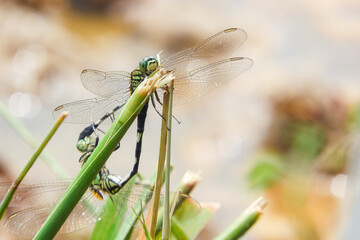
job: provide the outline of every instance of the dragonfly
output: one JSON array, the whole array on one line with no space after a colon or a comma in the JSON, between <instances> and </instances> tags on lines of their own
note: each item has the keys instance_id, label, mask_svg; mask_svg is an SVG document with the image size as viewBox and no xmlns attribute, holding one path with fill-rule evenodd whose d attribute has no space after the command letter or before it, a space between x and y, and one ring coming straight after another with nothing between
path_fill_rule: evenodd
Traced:
<instances>
[{"instance_id":1,"label":"dragonfly","mask_svg":"<svg viewBox=\"0 0 360 240\"><path fill-rule=\"evenodd\" d=\"M121 178L108 172L103 172L104 174L99 178L94 180L91 187L87 190L59 231L61 233L69 233L80 230L102 219L107 209L106 201L109 197L122 219L122 225L127 224L136 228L137 217L133 215L133 209L141 214L141 209L145 209L153 193L152 188L149 184L143 183L128 184L120 189L119 185ZM70 179L66 180L61 180L49 181L42 183L22 183L17 190L9 207L20 209L9 216L5 222L5 228L7 232L19 235L35 235L39 230L57 203L70 185L73 180ZM199 202L192 198L188 195L180 193L171 193L176 200L176 204L175 211L185 200L190 201L195 207L194 217L200 212L202 208ZM7 191L10 187L12 183L0 183L0 199L4 197Z\"/></svg>"},{"instance_id":2,"label":"dragonfly","mask_svg":"<svg viewBox=\"0 0 360 240\"><path fill-rule=\"evenodd\" d=\"M90 69L84 70L81 75L81 80L84 87L99 97L77 101L61 105L54 110L53 114L55 118L63 111L70 112L64 121L75 123L91 123L91 125L84 129L79 136L79 140L91 135L98 126L103 123L111 123L111 116L117 114L139 84L142 81L159 67L161 62L161 67L172 72L175 77L174 84L174 104L176 105L189 102L211 91L221 85L237 77L248 69L253 65L253 61L249 58L245 57L233 57L227 58L231 53L239 48L246 40L247 36L244 30L237 28L231 28L222 31L194 46L169 56L166 56L160 59L160 56L155 57L149 56L140 60L139 67L130 73L123 71L114 71L106 72ZM144 127L148 104L146 104L138 116L137 139L135 153L135 161L134 166L130 173L123 180L122 186L137 173L139 165ZM157 89L150 98L155 109L155 100L160 103L162 95L168 91L168 84Z\"/></svg>"}]
</instances>

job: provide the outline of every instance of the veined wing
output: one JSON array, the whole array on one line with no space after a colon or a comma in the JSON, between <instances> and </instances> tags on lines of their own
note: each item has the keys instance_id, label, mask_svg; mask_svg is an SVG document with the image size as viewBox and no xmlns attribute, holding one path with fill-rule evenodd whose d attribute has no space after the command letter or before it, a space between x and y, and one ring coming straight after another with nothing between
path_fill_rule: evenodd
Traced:
<instances>
[{"instance_id":1,"label":"veined wing","mask_svg":"<svg viewBox=\"0 0 360 240\"><path fill-rule=\"evenodd\" d=\"M27 184L21 184L16 193L16 202L10 205L21 210L11 215L5 222L5 230L11 233L22 235L35 235L73 180L68 180L62 180L50 181L45 183ZM103 194L104 199L99 199L88 189L69 216L59 231L62 233L68 233L76 231L86 227L100 220L106 210L105 200L107 199L107 195ZM132 189L130 185L127 185L117 193L118 201L125 206L135 206L138 200L145 196L142 190L149 189L148 185L140 184L135 184ZM9 183L0 183L1 192L4 192L11 184ZM133 212L131 209L122 210L122 212L119 207L118 211L126 216ZM124 221L130 226L134 223L130 221Z\"/></svg>"},{"instance_id":2,"label":"veined wing","mask_svg":"<svg viewBox=\"0 0 360 240\"><path fill-rule=\"evenodd\" d=\"M86 227L100 220L102 215L106 209L104 207L106 201L96 198L90 190L87 190L82 198L71 213L61 228L59 232L64 233L68 233L76 231ZM5 225L5 230L13 234L24 235L35 235L39 230L55 206L57 201L54 202L49 202L45 205L35 205L32 207L22 210L13 214L6 220ZM64 194L65 190L61 191L61 195Z\"/></svg>"},{"instance_id":3,"label":"veined wing","mask_svg":"<svg viewBox=\"0 0 360 240\"><path fill-rule=\"evenodd\" d=\"M112 71L106 72L90 69L84 69L81 74L81 80L84 87L91 92L95 94L100 96L104 96L115 92L119 92L130 91L130 73L123 71Z\"/></svg>"},{"instance_id":4,"label":"veined wing","mask_svg":"<svg viewBox=\"0 0 360 240\"><path fill-rule=\"evenodd\" d=\"M20 187L16 193L20 198L17 199L18 203L15 205L23 209L11 215L5 222L5 230L11 233L22 235L35 235L40 228L70 184L72 180L60 180L43 183L35 184L25 184ZM105 203L106 198L102 200L98 198L88 189L84 195L76 206L63 225L60 230L61 233L67 233L76 231L86 227L100 220L106 210ZM147 184L134 184L133 186L127 185L116 194L111 197L116 208L123 218L123 223L130 227L134 226L137 219L133 214L133 209L139 212L141 203L143 210L152 195L152 191ZM200 212L201 208L200 204L195 200L186 195L173 193L172 196L178 195L175 199L177 206L181 204L184 200L189 199L197 206ZM194 217L199 212L194 211ZM2 183L2 187L9 184Z\"/></svg>"},{"instance_id":5,"label":"veined wing","mask_svg":"<svg viewBox=\"0 0 360 240\"><path fill-rule=\"evenodd\" d=\"M222 31L216 34L191 48L184 50L169 57L164 57L164 59L161 59L161 63L164 63L164 68L170 70L174 70L175 74L179 76L178 72L183 72L183 69L187 67L189 61L192 61L202 59L199 63L203 62L203 66L213 62L217 61L226 57L230 55L234 51L240 47L246 40L247 36L244 30L237 28L231 28Z\"/></svg>"},{"instance_id":6,"label":"veined wing","mask_svg":"<svg viewBox=\"0 0 360 240\"><path fill-rule=\"evenodd\" d=\"M134 210L140 216L146 214L141 212L140 210L147 211L148 204L153 194L153 190L146 185L140 184L134 184L131 189L126 190L127 185L118 193L112 196L111 197L116 208L119 213L126 219L126 225L134 227L137 220L137 218L133 213ZM200 213L202 208L200 203L188 195L174 192L170 194L171 206L174 206L173 210L176 211L186 199L193 205L193 217ZM164 195L161 193L159 206L162 207L163 205ZM125 190L125 193L122 191Z\"/></svg>"},{"instance_id":7,"label":"veined wing","mask_svg":"<svg viewBox=\"0 0 360 240\"><path fill-rule=\"evenodd\" d=\"M59 200L70 184L72 180L56 180L54 181L50 181L42 183L38 183L34 184L30 183L21 183L17 189L10 203L10 207L21 208L23 209L41 205L45 205L51 202L56 202ZM12 184L11 182L0 182L0 199L3 199L8 191Z\"/></svg>"},{"instance_id":8,"label":"veined wing","mask_svg":"<svg viewBox=\"0 0 360 240\"><path fill-rule=\"evenodd\" d=\"M203 66L202 64L198 64L198 60L190 61L186 69L183 69L187 72L180 75L181 76L175 78L174 85L174 104L178 105L184 103L191 101L207 93L226 82L227 82L235 78L247 70L253 65L253 61L251 59L242 57L234 57Z\"/></svg>"},{"instance_id":9,"label":"veined wing","mask_svg":"<svg viewBox=\"0 0 360 240\"><path fill-rule=\"evenodd\" d=\"M65 122L79 123L91 123L95 122L100 119L105 115L112 112L116 107L115 115L119 110L126 102L130 98L130 93L128 89L124 89L119 91L106 95L96 98L82 100L69 103L61 105L54 110L53 113L54 118L57 118L63 111L67 111L70 114L65 118ZM103 123L107 124L111 123L111 119L107 118Z\"/></svg>"}]
</instances>

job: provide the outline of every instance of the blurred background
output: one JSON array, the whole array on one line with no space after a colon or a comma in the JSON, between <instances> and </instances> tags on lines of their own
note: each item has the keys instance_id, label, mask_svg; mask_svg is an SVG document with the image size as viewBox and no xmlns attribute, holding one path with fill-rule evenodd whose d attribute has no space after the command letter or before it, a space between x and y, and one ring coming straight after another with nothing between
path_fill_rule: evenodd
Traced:
<instances>
[{"instance_id":1,"label":"blurred background","mask_svg":"<svg viewBox=\"0 0 360 240\"><path fill-rule=\"evenodd\" d=\"M248 33L248 40L234 56L245 56L254 60L254 66L241 76L198 100L175 108L173 113L182 124L175 124L173 131L173 164L172 187L176 186L186 170L201 172L202 180L193 194L201 202L217 202L222 205L198 239L211 239L227 226L257 197L263 195L269 202L261 219L243 239L356 239L360 237L359 223L360 179L359 151L356 131L360 123L360 2L355 0L331 1L261 1L257 0L225 1L202 0L194 1L137 0L133 1L95 0L40 0L12 1L0 0L0 100L38 139L42 139L53 124L52 110L61 104L94 96L81 85L80 74L83 69L90 68L106 71L115 70L131 71L138 66L138 62L143 56L154 55L160 51L174 52L190 47L220 31L232 27L240 27ZM31 155L33 151L0 115L0 174L2 181L11 181L20 171ZM78 135L85 125L64 123L46 148L71 177L75 177L80 167L78 161L80 154L75 147ZM139 172L149 177L156 168L161 119L150 106L143 142L143 149ZM111 171L124 176L132 168L137 130L132 126L121 143L121 148L112 155L107 164ZM38 161L26 178L26 182L43 182L57 177L43 161ZM78 233L59 235L59 239L86 239L92 231L90 227ZM19 237L7 234L1 224L0 231L1 239L19 239Z\"/></svg>"}]
</instances>

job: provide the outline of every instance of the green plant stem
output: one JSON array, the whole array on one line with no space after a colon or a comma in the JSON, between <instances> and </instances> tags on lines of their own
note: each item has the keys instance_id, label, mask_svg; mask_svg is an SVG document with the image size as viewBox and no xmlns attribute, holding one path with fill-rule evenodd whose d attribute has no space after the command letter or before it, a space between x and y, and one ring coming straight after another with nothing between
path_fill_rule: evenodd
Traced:
<instances>
[{"instance_id":1,"label":"green plant stem","mask_svg":"<svg viewBox=\"0 0 360 240\"><path fill-rule=\"evenodd\" d=\"M165 167L165 191L164 208L163 229L162 234L162 239L166 240L169 239L170 233L170 170L171 148L171 136L172 120L172 116L173 94L173 79L170 84L169 99L168 124L167 137L167 149Z\"/></svg>"},{"instance_id":2,"label":"green plant stem","mask_svg":"<svg viewBox=\"0 0 360 240\"><path fill-rule=\"evenodd\" d=\"M25 127L21 122L10 113L4 105L0 101L0 113L4 118L10 125L19 135L19 136L23 138L25 142L29 145L34 149L38 148L39 142ZM46 150L44 150L41 155L41 159L46 163L55 174L61 178L69 178L68 174Z\"/></svg>"},{"instance_id":3,"label":"green plant stem","mask_svg":"<svg viewBox=\"0 0 360 240\"><path fill-rule=\"evenodd\" d=\"M157 79L153 76L144 80L136 89L127 102L111 126L78 174L58 203L41 228L34 238L37 240L43 240L52 239L56 234L81 198L89 186L124 135L143 107L156 87L156 86L163 76L168 76L168 74L160 73Z\"/></svg>"},{"instance_id":4,"label":"green plant stem","mask_svg":"<svg viewBox=\"0 0 360 240\"><path fill-rule=\"evenodd\" d=\"M18 176L13 183L11 187L6 195L3 199L0 205L0 219L1 219L6 209L14 195L18 187L41 153L56 131L63 121L67 115L66 111L58 117L53 126L44 139L40 145L33 154Z\"/></svg>"},{"instance_id":5,"label":"green plant stem","mask_svg":"<svg viewBox=\"0 0 360 240\"><path fill-rule=\"evenodd\" d=\"M238 216L240 217L234 221L228 228L216 237L215 240L228 240L237 239L244 235L256 222L261 215L263 210L267 203L267 202L264 198L260 197L242 213L242 215Z\"/></svg>"},{"instance_id":6,"label":"green plant stem","mask_svg":"<svg viewBox=\"0 0 360 240\"><path fill-rule=\"evenodd\" d=\"M163 96L163 101L162 116L165 118L162 120L161 129L160 146L157 170L155 186L153 199L152 216L150 231L150 234L153 239L155 238L156 229L156 225L158 214L159 205L160 199L160 194L164 176L163 177L165 158L166 154L167 134L168 111L169 101L169 95L166 91Z\"/></svg>"}]
</instances>

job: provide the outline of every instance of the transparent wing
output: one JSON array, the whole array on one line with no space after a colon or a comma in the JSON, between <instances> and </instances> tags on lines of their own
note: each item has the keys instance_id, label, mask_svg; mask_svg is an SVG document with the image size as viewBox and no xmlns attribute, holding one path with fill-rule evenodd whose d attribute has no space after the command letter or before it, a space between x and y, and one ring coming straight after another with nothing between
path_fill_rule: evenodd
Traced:
<instances>
[{"instance_id":1,"label":"transparent wing","mask_svg":"<svg viewBox=\"0 0 360 240\"><path fill-rule=\"evenodd\" d=\"M218 60L222 59L243 44L246 40L246 33L241 29L235 28L231 28L218 33L195 46L168 57L161 59L166 69L173 70L176 79L175 82L182 79L183 83L178 83L178 95L175 99L178 103L186 102L190 101L194 98L201 96L213 88L215 82L220 83L220 77L224 78L222 81L230 80L230 78L224 79L232 74L219 74L224 70L219 68L229 69L231 64L224 64L220 62L214 65L208 65ZM129 86L130 88L130 74L122 71L110 72L104 72L88 69L83 71L81 76L84 87L90 91L100 96L99 98L88 99L65 104L56 108L53 113L55 118L63 111L68 111L69 114L65 120L66 122L81 123L90 123L98 120L107 113L111 112L116 107L122 106L126 102L130 95ZM213 77L213 80L205 81L201 74L208 74L208 77ZM245 68L245 59L240 67ZM179 95L181 92L188 93L185 96ZM105 123L110 123L110 119L106 119ZM234 66L230 71L235 72ZM252 60L247 59L247 64ZM195 89L189 89L194 85ZM203 72L197 70L201 68ZM203 68L207 65L208 69ZM218 71L218 76L215 75Z\"/></svg>"},{"instance_id":2,"label":"transparent wing","mask_svg":"<svg viewBox=\"0 0 360 240\"><path fill-rule=\"evenodd\" d=\"M164 68L175 71L175 75L180 76L182 72L186 69L190 61L201 60L198 64L202 63L202 66L206 65L209 63L217 61L226 57L230 55L234 51L240 47L246 40L247 36L245 31L241 29L237 28L231 28L220 32L207 39L191 48L184 50L169 57L165 57L161 59L161 63L164 63Z\"/></svg>"},{"instance_id":3,"label":"transparent wing","mask_svg":"<svg viewBox=\"0 0 360 240\"><path fill-rule=\"evenodd\" d=\"M123 187L117 194L111 196L114 205L119 215L123 219L122 224L129 228L136 227L137 218L133 211L134 209L140 217L141 213L141 209L146 209L147 204L150 199L152 191L150 185L136 183L134 184L128 184Z\"/></svg>"},{"instance_id":4,"label":"transparent wing","mask_svg":"<svg viewBox=\"0 0 360 240\"><path fill-rule=\"evenodd\" d=\"M139 184L134 184L133 189L127 189L127 185L118 193L112 196L113 202L117 210L126 220L124 223L129 224L134 227L137 220L137 217L133 214L133 210L135 210L139 216L145 213L141 213L141 208L143 211L147 211L148 204L153 194L152 188L147 185ZM179 206L186 200L191 201L194 207L193 217L200 213L202 208L199 202L192 198L188 195L174 192L175 193L170 193L170 199L175 202L174 207L175 212ZM163 205L164 196L165 195L161 194L159 204L161 208Z\"/></svg>"},{"instance_id":5,"label":"transparent wing","mask_svg":"<svg viewBox=\"0 0 360 240\"><path fill-rule=\"evenodd\" d=\"M23 184L18 187L16 203L11 205L20 208L21 210L11 215L5 222L5 230L13 234L24 235L34 235L38 232L42 225L64 193L70 184L72 180L58 180L44 183L30 184ZM84 228L100 220L106 210L105 200L99 199L88 189L82 198L71 213L59 231L61 233L70 233ZM137 202L146 203L141 201L142 197L148 196L147 192L148 185L140 184L135 184L133 188L127 185L117 193L116 208L123 218L125 224L133 225L136 219L132 221L126 218L132 213L131 206L136 206ZM8 189L11 183L1 183L0 189ZM119 205L123 206L121 209Z\"/></svg>"},{"instance_id":6,"label":"transparent wing","mask_svg":"<svg viewBox=\"0 0 360 240\"><path fill-rule=\"evenodd\" d=\"M91 92L95 94L100 96L104 96L114 92L118 92L129 91L130 87L130 73L123 71L114 71L104 72L96 70L90 69L84 69L81 74L81 80L84 87Z\"/></svg>"},{"instance_id":7,"label":"transparent wing","mask_svg":"<svg viewBox=\"0 0 360 240\"><path fill-rule=\"evenodd\" d=\"M61 105L54 110L53 113L54 118L57 118L63 111L67 111L70 114L65 118L65 122L78 123L92 123L97 121L102 118L105 114L110 113L116 108L115 115L119 110L126 102L130 98L130 93L128 89L124 89L113 93L96 98L82 100L69 103ZM107 118L103 123L107 124L111 123L111 119Z\"/></svg>"},{"instance_id":8,"label":"transparent wing","mask_svg":"<svg viewBox=\"0 0 360 240\"><path fill-rule=\"evenodd\" d=\"M37 206L49 204L49 202L57 202L61 197L68 187L72 180L62 180L50 181L43 183L38 183L34 184L28 183L21 183L15 193L11 202L10 203L10 207L19 208L23 209L32 207ZM0 182L0 199L3 199L6 194L12 183L10 182Z\"/></svg>"},{"instance_id":9,"label":"transparent wing","mask_svg":"<svg viewBox=\"0 0 360 240\"><path fill-rule=\"evenodd\" d=\"M238 57L234 57L203 66L202 66L201 62L199 65L199 60L189 61L186 69L184 69L184 72L181 72L179 77L176 76L174 83L174 104L178 105L184 103L191 101L207 93L226 82L227 82L235 78L247 70L253 65L253 61L248 58ZM161 91L157 91L159 95L162 95ZM177 71L175 71L175 75L177 75Z\"/></svg>"},{"instance_id":10,"label":"transparent wing","mask_svg":"<svg viewBox=\"0 0 360 240\"><path fill-rule=\"evenodd\" d=\"M87 191L71 213L61 228L59 232L62 233L68 233L76 231L84 228L100 220L102 215L105 211L104 206L105 201L100 199L96 198L90 190ZM5 230L13 234L24 235L35 235L39 230L55 206L57 201L54 202L49 202L45 205L36 205L33 207L25 209L13 214L6 220L5 225ZM65 191L61 191L61 196Z\"/></svg>"},{"instance_id":11,"label":"transparent wing","mask_svg":"<svg viewBox=\"0 0 360 240\"><path fill-rule=\"evenodd\" d=\"M34 184L21 184L16 193L16 202L11 205L23 209L11 215L5 222L5 230L11 233L22 235L32 235L36 234L70 184L72 180L58 180L44 183ZM104 207L106 198L102 200L98 198L88 189L68 218L60 229L60 233L67 233L79 230L88 226L100 220L106 210ZM152 195L152 191L148 184L136 184L133 186L127 185L111 198L117 210L123 218L123 222L129 226L134 226L137 219L133 213L133 209L140 212L141 207L146 210L146 206ZM176 199L176 206L179 206L185 199L192 200L198 208L200 213L201 208L200 204L195 200L186 195L173 193L172 198ZM10 187L10 183L1 183L1 194L3 189ZM195 216L198 211L194 211ZM160 204L162 206L162 199Z\"/></svg>"}]
</instances>

